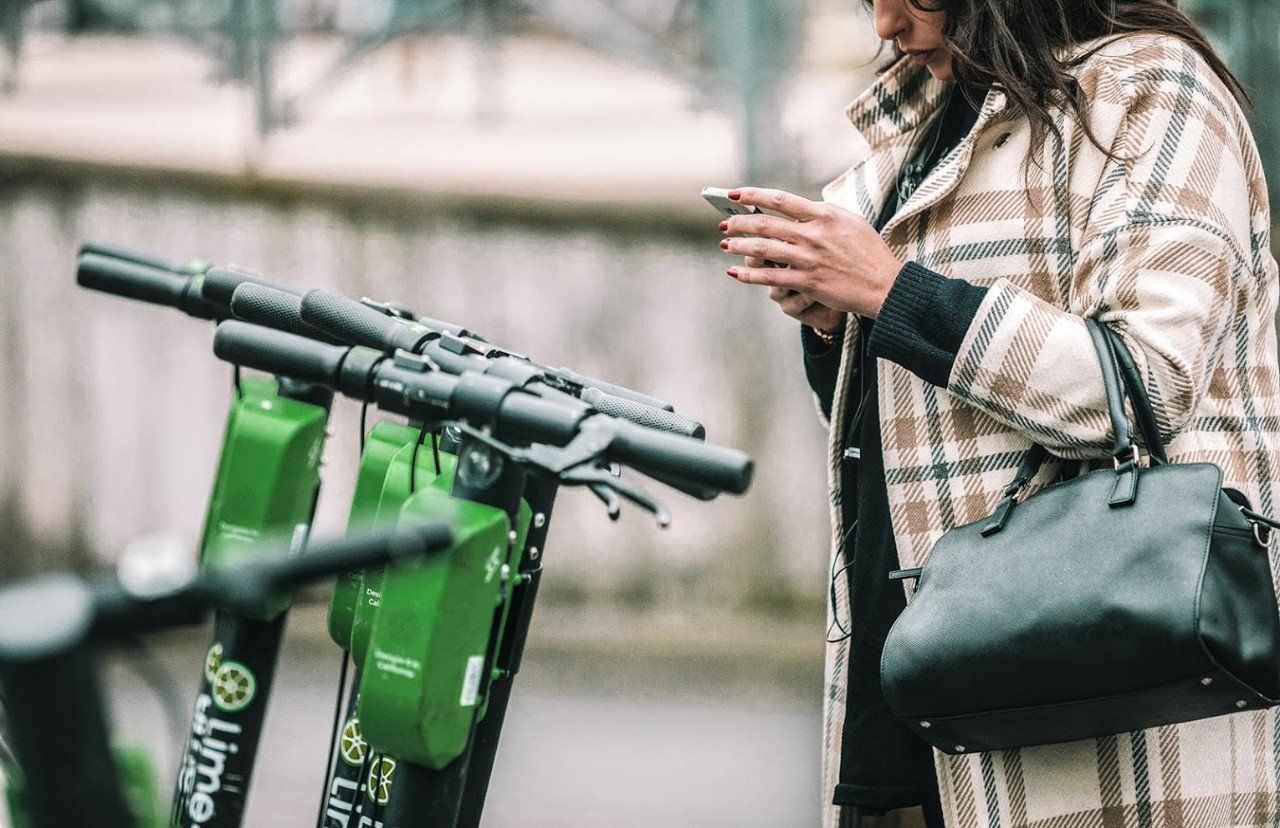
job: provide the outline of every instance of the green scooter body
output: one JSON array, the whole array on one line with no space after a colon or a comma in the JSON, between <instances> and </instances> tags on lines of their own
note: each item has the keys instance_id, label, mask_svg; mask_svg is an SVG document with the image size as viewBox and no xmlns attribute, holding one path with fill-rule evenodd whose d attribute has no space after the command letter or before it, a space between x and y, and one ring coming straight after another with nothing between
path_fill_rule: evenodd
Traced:
<instances>
[{"instance_id":1,"label":"green scooter body","mask_svg":"<svg viewBox=\"0 0 1280 828\"><path fill-rule=\"evenodd\" d=\"M269 538L290 542L297 553L307 540L319 486L319 475L328 414L326 406L292 398L281 391L275 379L247 376L240 382L240 393L232 401L201 542L200 565L207 568L227 566L261 553L257 544ZM178 773L174 806L175 824L184 828L238 828L242 825L266 709L274 678L290 597L282 595L269 597L255 607L215 613L212 643L205 657L204 671Z\"/></svg>"},{"instance_id":2,"label":"green scooter body","mask_svg":"<svg viewBox=\"0 0 1280 828\"><path fill-rule=\"evenodd\" d=\"M421 492L440 484L447 490L452 482L456 459L452 454L439 452L440 472L437 476L433 454L429 445L419 447L416 465L414 461L414 447L418 434L416 429L412 441L395 453L387 468L374 517L375 522L385 525L399 520L404 506L414 494L409 485L410 469L414 474L414 491ZM358 667L363 667L370 637L382 595L385 567L365 569L355 604L350 639L350 650L353 661Z\"/></svg>"},{"instance_id":3,"label":"green scooter body","mask_svg":"<svg viewBox=\"0 0 1280 828\"><path fill-rule=\"evenodd\" d=\"M364 737L378 751L428 768L441 769L464 752L474 723L483 717L494 657L500 645L495 632L502 630L532 510L522 500L514 534L507 514L500 509L451 497L451 475L441 475L428 487L414 494L402 507L401 521L444 519L454 528L455 544L447 553L403 566L386 575L365 662L358 710Z\"/></svg>"},{"instance_id":4,"label":"green scooter body","mask_svg":"<svg viewBox=\"0 0 1280 828\"><path fill-rule=\"evenodd\" d=\"M375 522L391 463L396 454L406 447L412 447L419 435L419 429L393 421L379 421L369 432L365 438L347 525L349 531ZM351 649L352 630L357 603L363 588L363 570L354 570L337 579L328 614L328 627L331 639L343 650Z\"/></svg>"},{"instance_id":5,"label":"green scooter body","mask_svg":"<svg viewBox=\"0 0 1280 828\"><path fill-rule=\"evenodd\" d=\"M308 533L319 480L320 459L326 432L327 412L319 406L279 396L274 378L246 377L241 381L241 395L231 406L200 547L201 567L228 566L253 555L259 543L270 536L291 535L295 548L300 547ZM277 596L254 610L250 617L268 621L288 609L290 599Z\"/></svg>"}]
</instances>

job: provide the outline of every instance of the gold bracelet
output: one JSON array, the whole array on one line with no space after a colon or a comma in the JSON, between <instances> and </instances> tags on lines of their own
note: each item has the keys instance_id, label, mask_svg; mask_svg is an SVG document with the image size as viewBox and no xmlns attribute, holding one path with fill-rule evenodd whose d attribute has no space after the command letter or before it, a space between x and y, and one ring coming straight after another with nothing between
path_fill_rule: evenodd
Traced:
<instances>
[{"instance_id":1,"label":"gold bracelet","mask_svg":"<svg viewBox=\"0 0 1280 828\"><path fill-rule=\"evenodd\" d=\"M810 327L817 339L826 346L832 346L843 337L844 329L843 324L839 329L832 333L825 332L815 327L811 326Z\"/></svg>"}]
</instances>

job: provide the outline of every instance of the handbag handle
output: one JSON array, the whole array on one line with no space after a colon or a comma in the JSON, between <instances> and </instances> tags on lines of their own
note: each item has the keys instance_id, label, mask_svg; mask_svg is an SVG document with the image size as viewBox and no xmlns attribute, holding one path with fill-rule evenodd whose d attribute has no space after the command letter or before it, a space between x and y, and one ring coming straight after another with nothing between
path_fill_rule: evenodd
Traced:
<instances>
[{"instance_id":1,"label":"handbag handle","mask_svg":"<svg viewBox=\"0 0 1280 828\"><path fill-rule=\"evenodd\" d=\"M1107 326L1093 318L1085 318L1085 323L1098 354L1115 441L1113 456L1118 467L1127 462L1136 462L1137 450L1134 440L1134 430L1125 411L1124 400L1126 395L1135 413L1135 425L1153 463L1168 463L1156 418L1143 382L1131 353L1121 337Z\"/></svg>"},{"instance_id":2,"label":"handbag handle","mask_svg":"<svg viewBox=\"0 0 1280 828\"><path fill-rule=\"evenodd\" d=\"M1086 318L1084 322L1095 349L1101 369L1106 402L1114 437L1113 456L1118 467L1123 462L1136 460L1136 447L1134 443L1132 429L1124 405L1125 390L1120 377L1118 365L1105 327L1094 319Z\"/></svg>"},{"instance_id":3,"label":"handbag handle","mask_svg":"<svg viewBox=\"0 0 1280 828\"><path fill-rule=\"evenodd\" d=\"M1137 430L1142 438L1152 464L1167 464L1168 462L1158 422L1156 418L1140 372L1130 351L1122 338L1111 328L1104 325L1100 325L1106 334L1113 354L1118 364L1123 382L1135 415Z\"/></svg>"},{"instance_id":4,"label":"handbag handle","mask_svg":"<svg viewBox=\"0 0 1280 828\"><path fill-rule=\"evenodd\" d=\"M1128 418L1124 403L1126 395L1134 409L1137 429L1147 447L1152 463L1168 463L1155 416L1135 362L1125 343L1116 333L1094 318L1085 318L1084 322L1098 356L1108 411L1114 436L1113 454L1117 475L1108 503L1114 507L1132 503L1136 497L1138 462L1138 450L1134 438L1134 428ZM1049 455L1043 446L1034 443L1024 456L1014 479L1004 490L1002 499L981 529L981 535L987 536L999 531L1004 527L1021 491L1038 471Z\"/></svg>"}]
</instances>

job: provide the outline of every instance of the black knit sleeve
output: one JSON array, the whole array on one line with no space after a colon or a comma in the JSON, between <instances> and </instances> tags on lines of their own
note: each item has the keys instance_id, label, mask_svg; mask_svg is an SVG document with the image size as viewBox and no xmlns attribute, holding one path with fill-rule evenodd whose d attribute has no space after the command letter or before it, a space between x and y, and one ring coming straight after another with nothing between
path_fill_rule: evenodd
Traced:
<instances>
[{"instance_id":1,"label":"black knit sleeve","mask_svg":"<svg viewBox=\"0 0 1280 828\"><path fill-rule=\"evenodd\" d=\"M868 348L869 355L890 360L908 369L930 383L945 388L958 350L987 292L986 288L973 285L965 280L945 277L915 262L908 262L903 266L882 307L873 327Z\"/></svg>"},{"instance_id":2,"label":"black knit sleeve","mask_svg":"<svg viewBox=\"0 0 1280 828\"><path fill-rule=\"evenodd\" d=\"M829 345L821 341L809 326L801 325L801 336L806 377L825 417L830 418L842 352L843 342L842 338Z\"/></svg>"}]
</instances>

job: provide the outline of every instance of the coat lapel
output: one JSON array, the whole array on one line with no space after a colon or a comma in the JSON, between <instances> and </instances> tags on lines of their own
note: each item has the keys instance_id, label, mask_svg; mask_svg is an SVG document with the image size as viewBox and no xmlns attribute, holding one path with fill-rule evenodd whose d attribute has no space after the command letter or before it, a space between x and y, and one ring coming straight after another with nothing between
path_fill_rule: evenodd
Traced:
<instances>
[{"instance_id":1,"label":"coat lapel","mask_svg":"<svg viewBox=\"0 0 1280 828\"><path fill-rule=\"evenodd\" d=\"M861 139L850 168L823 189L823 198L860 214L870 222L875 221L892 189L919 127L936 113L948 86L934 79L923 67L915 66L907 56L898 61L873 84L850 104L845 112Z\"/></svg>"},{"instance_id":2,"label":"coat lapel","mask_svg":"<svg viewBox=\"0 0 1280 828\"><path fill-rule=\"evenodd\" d=\"M824 188L823 199L859 213L873 223L879 215L889 194L896 185L899 173L925 128L939 115L950 84L933 78L926 68L914 64L907 55L895 63L870 87L849 105L846 114L863 140L860 151L850 169ZM971 161L976 140L986 126L1007 109L1007 96L997 88L987 94L973 130L932 171L883 229L882 235L887 237L894 227L942 200L956 188Z\"/></svg>"},{"instance_id":3,"label":"coat lapel","mask_svg":"<svg viewBox=\"0 0 1280 828\"><path fill-rule=\"evenodd\" d=\"M987 125L997 118L1007 107L1007 95L999 89L992 89L988 93L974 126L958 145L949 152L928 175L918 188L886 224L881 235L887 239L895 227L928 209L951 194L961 181L972 159L977 140Z\"/></svg>"}]
</instances>

